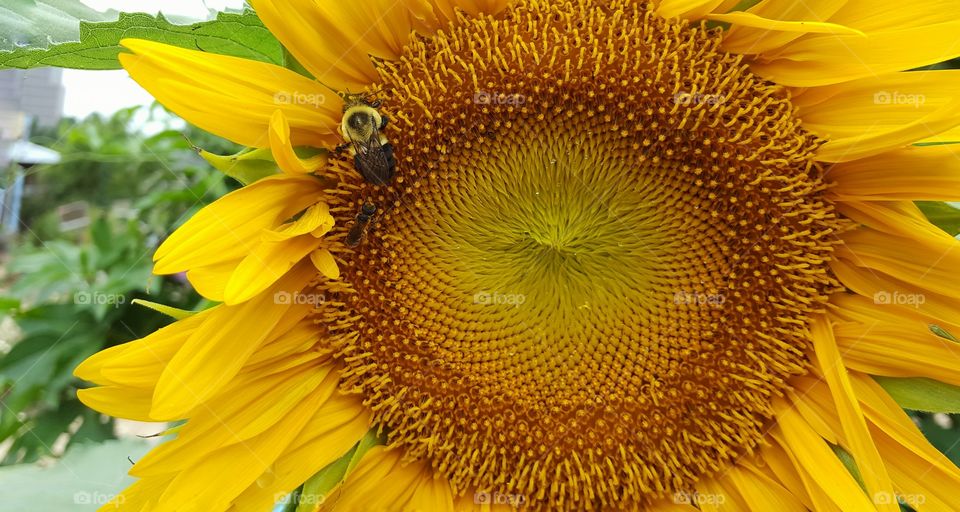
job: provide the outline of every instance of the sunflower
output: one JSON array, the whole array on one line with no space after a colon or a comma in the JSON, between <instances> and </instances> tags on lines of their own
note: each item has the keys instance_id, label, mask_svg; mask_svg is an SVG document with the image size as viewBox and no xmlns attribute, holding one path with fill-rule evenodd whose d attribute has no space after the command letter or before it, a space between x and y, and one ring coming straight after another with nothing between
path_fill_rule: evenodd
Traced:
<instances>
[{"instance_id":1,"label":"sunflower","mask_svg":"<svg viewBox=\"0 0 960 512\"><path fill-rule=\"evenodd\" d=\"M129 472L139 479L104 509L169 511L267 510L307 481L295 497L316 499L315 509L354 511L438 511L520 507L532 510L899 510L899 502L927 510L956 510L960 471L929 444L876 378L921 377L960 386L960 356L949 332L960 332L959 242L927 221L912 200L960 200L960 152L960 107L954 71L906 71L960 56L952 2L664 0L655 3L620 0L418 0L341 2L255 0L252 7L305 71L136 40L124 40L123 66L159 101L199 128L272 154L279 170L212 203L174 232L155 253L156 274L185 273L202 295L220 303L140 339L105 350L83 362L75 374L98 385L79 393L86 405L109 415L147 421L186 420ZM388 184L364 181L338 130L346 101L362 103L390 120L382 131L397 160ZM322 493L309 493L315 474L329 481ZM377 211L366 223L356 216L367 203ZM354 228L362 230L359 244L345 243Z\"/></svg>"}]
</instances>

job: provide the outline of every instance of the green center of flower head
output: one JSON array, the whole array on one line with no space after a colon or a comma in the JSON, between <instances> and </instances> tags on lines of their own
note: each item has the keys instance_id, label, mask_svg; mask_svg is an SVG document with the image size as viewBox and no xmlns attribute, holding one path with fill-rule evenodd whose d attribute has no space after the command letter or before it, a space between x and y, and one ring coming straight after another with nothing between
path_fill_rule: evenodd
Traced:
<instances>
[{"instance_id":1,"label":"green center of flower head","mask_svg":"<svg viewBox=\"0 0 960 512\"><path fill-rule=\"evenodd\" d=\"M340 164L349 192L334 207L342 233L361 204L375 202L379 212L359 247L343 250L344 281L325 284L330 300L317 309L345 367L344 389L362 393L392 444L403 447L411 458L426 457L460 493L478 489L524 496L527 503L577 504L580 508L620 507L691 488L699 478L719 471L757 445L772 415L771 402L806 365L806 321L835 287L827 266L838 221L823 197L822 171L810 157L818 142L802 130L784 91L750 74L738 58L718 51L718 34L658 18L649 6L635 2L579 0L568 5L530 0L495 18L464 19L458 28L413 42L399 61L378 63L382 81L373 88L392 121L386 132L398 159L397 176L389 187L363 183L346 159Z\"/></svg>"}]
</instances>

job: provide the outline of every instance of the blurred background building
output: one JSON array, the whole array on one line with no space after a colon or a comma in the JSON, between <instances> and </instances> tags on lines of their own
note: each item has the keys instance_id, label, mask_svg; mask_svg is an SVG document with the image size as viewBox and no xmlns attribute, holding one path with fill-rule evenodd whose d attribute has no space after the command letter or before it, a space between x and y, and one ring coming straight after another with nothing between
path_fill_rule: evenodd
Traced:
<instances>
[{"instance_id":1,"label":"blurred background building","mask_svg":"<svg viewBox=\"0 0 960 512\"><path fill-rule=\"evenodd\" d=\"M19 228L19 215L26 182L24 170L35 164L56 162L59 156L51 150L31 143L27 140L31 123L44 127L55 127L62 117L65 90L62 82L63 70L55 68L42 68L30 70L0 70L0 174L0 227L3 236L15 234Z\"/></svg>"}]
</instances>

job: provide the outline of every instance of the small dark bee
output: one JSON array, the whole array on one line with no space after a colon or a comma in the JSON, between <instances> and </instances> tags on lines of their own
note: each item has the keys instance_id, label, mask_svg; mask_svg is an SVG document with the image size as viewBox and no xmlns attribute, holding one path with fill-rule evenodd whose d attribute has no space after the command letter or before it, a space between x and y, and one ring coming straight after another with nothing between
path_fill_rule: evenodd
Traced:
<instances>
[{"instance_id":1,"label":"small dark bee","mask_svg":"<svg viewBox=\"0 0 960 512\"><path fill-rule=\"evenodd\" d=\"M378 100L371 102L359 95L344 95L343 117L340 125L341 134L346 142L336 148L338 153L349 148L354 157L354 165L356 169L366 181L374 185L387 185L395 174L396 164L392 146L381 132L387 126L388 118L377 110L381 104Z\"/></svg>"},{"instance_id":2,"label":"small dark bee","mask_svg":"<svg viewBox=\"0 0 960 512\"><path fill-rule=\"evenodd\" d=\"M375 213L377 208L373 203L364 203L360 211L356 216L356 221L349 231L345 240L346 245L350 247L356 247L360 242L372 217Z\"/></svg>"}]
</instances>

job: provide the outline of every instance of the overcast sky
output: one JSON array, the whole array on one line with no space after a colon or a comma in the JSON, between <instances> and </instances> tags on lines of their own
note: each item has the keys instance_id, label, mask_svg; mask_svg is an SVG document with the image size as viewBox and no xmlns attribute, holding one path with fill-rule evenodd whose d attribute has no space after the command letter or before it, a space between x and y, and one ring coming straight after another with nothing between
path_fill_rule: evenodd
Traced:
<instances>
[{"instance_id":1,"label":"overcast sky","mask_svg":"<svg viewBox=\"0 0 960 512\"><path fill-rule=\"evenodd\" d=\"M149 104L153 99L126 75L125 71L98 71L64 70L64 84L65 88L64 115L74 117L83 117L94 112L109 114L125 107ZM240 0L81 0L87 5L98 10L116 9L131 12L142 12L155 13L160 9L166 14L185 16L205 20L210 9L221 10L227 7L240 8L244 3Z\"/></svg>"}]
</instances>

